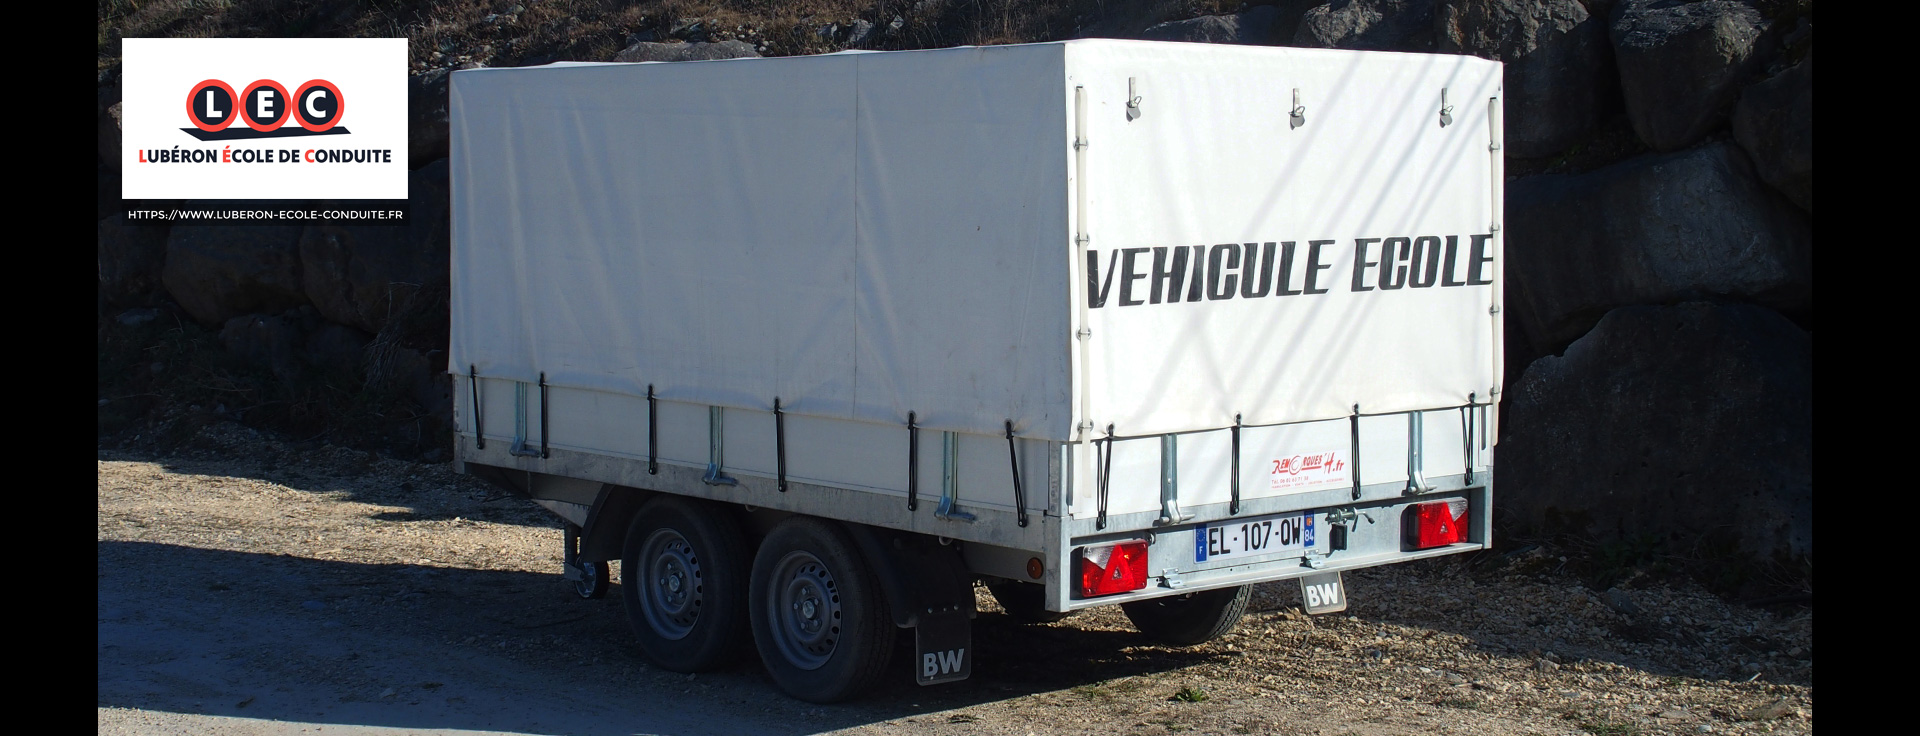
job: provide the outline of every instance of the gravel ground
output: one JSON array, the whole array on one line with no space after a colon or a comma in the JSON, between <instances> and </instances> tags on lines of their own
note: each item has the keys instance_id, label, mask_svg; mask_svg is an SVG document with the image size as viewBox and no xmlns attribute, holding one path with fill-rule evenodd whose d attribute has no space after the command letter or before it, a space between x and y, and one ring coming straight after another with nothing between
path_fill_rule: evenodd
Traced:
<instances>
[{"instance_id":1,"label":"gravel ground","mask_svg":"<svg viewBox=\"0 0 1920 736\"><path fill-rule=\"evenodd\" d=\"M897 652L897 676L859 702L822 707L787 699L752 663L696 677L654 669L636 654L615 592L599 602L577 599L559 575L560 528L547 512L437 465L409 464L339 447L290 445L229 425L214 425L171 456L101 448L98 455L98 723L100 733L509 733L1220 734L1798 734L1812 731L1812 615L1810 605L1771 610L1734 606L1692 585L1627 581L1621 589L1595 593L1561 571L1564 560L1544 548L1381 568L1346 575L1352 607L1346 614L1311 618L1300 613L1297 584L1264 585L1235 633L1200 647L1168 648L1142 640L1115 608L1096 609L1048 626L1017 625L981 590L973 680L923 689L910 682L910 637Z\"/></svg>"}]
</instances>

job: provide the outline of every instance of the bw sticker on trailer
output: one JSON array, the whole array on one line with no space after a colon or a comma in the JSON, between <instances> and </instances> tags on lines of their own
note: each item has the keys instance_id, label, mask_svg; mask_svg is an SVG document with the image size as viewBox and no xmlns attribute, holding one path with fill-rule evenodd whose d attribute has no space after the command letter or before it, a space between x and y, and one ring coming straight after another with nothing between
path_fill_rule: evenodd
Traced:
<instances>
[{"instance_id":1,"label":"bw sticker on trailer","mask_svg":"<svg viewBox=\"0 0 1920 736\"><path fill-rule=\"evenodd\" d=\"M1246 557L1291 551L1302 552L1313 547L1315 540L1314 515L1296 513L1253 518L1198 526L1195 531L1195 562L1203 562L1217 558Z\"/></svg>"}]
</instances>

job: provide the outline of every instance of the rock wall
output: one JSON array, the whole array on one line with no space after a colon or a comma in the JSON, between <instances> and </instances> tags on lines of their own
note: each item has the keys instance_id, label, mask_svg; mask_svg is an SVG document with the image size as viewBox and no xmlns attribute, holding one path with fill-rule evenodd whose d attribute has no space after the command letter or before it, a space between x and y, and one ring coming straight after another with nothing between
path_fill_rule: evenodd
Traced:
<instances>
[{"instance_id":1,"label":"rock wall","mask_svg":"<svg viewBox=\"0 0 1920 736\"><path fill-rule=\"evenodd\" d=\"M1600 539L1653 536L1679 545L1728 528L1744 554L1811 558L1811 1L1792 0L1258 0L1225 15L1178 15L1192 4L1160 0L1114 0L1092 4L1071 35L1470 54L1504 62L1508 185L1508 390L1502 405L1499 499L1514 529L1572 525ZM155 309L173 309L218 331L227 351L278 375L317 370L351 374L371 389L398 392L445 419L448 403L445 370L447 81L460 64L418 71L410 83L413 224L407 227L130 227L117 218L118 75L104 71L98 85L99 301L103 324L143 324ZM877 3L867 18L819 27L810 43L832 48L902 48L946 10L942 2ZM633 34L611 61L670 61L757 56L767 46L710 37L697 17Z\"/></svg>"}]
</instances>

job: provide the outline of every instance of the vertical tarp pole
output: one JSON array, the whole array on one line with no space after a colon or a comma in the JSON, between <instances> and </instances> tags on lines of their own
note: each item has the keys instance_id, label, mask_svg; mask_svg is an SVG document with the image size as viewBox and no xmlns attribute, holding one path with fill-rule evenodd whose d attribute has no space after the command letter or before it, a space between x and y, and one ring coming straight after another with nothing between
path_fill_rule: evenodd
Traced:
<instances>
[{"instance_id":1,"label":"vertical tarp pole","mask_svg":"<svg viewBox=\"0 0 1920 736\"><path fill-rule=\"evenodd\" d=\"M1107 525L1108 492L1111 473L1112 460L1116 449L1115 443L1114 424L1109 424L1107 428L1107 435L1105 439L1105 451L1103 455L1097 481L1097 507L1096 530L1104 530Z\"/></svg>"},{"instance_id":2,"label":"vertical tarp pole","mask_svg":"<svg viewBox=\"0 0 1920 736\"><path fill-rule=\"evenodd\" d=\"M909 442L908 463L908 482L907 507L910 512L916 510L917 506L918 476L918 431L915 412L910 411L908 419Z\"/></svg>"},{"instance_id":3,"label":"vertical tarp pole","mask_svg":"<svg viewBox=\"0 0 1920 736\"><path fill-rule=\"evenodd\" d=\"M1236 414L1235 422L1231 430L1231 440L1232 446L1230 472L1230 486L1231 498L1229 511L1230 515L1236 515L1240 512L1241 502L1241 439L1242 419L1240 414Z\"/></svg>"},{"instance_id":4,"label":"vertical tarp pole","mask_svg":"<svg viewBox=\"0 0 1920 736\"><path fill-rule=\"evenodd\" d=\"M1473 414L1476 394L1470 392L1467 404L1461 408L1461 420L1464 439L1463 444L1465 468L1464 474L1465 484L1471 486L1474 480L1473 427Z\"/></svg>"},{"instance_id":5,"label":"vertical tarp pole","mask_svg":"<svg viewBox=\"0 0 1920 736\"><path fill-rule=\"evenodd\" d=\"M777 488L779 492L787 492L788 488L786 474L784 415L779 397L775 397L773 410L776 426L776 453L777 475Z\"/></svg>"},{"instance_id":6,"label":"vertical tarp pole","mask_svg":"<svg viewBox=\"0 0 1920 736\"><path fill-rule=\"evenodd\" d=\"M476 449L485 449L484 432L478 387L477 367L470 364L469 382L472 401L471 411L473 418L476 437Z\"/></svg>"},{"instance_id":7,"label":"vertical tarp pole","mask_svg":"<svg viewBox=\"0 0 1920 736\"><path fill-rule=\"evenodd\" d=\"M1023 528L1028 526L1028 515L1022 478L1017 452L1012 419L1005 420L1005 434L1008 444L1015 499L1017 525Z\"/></svg>"},{"instance_id":8,"label":"vertical tarp pole","mask_svg":"<svg viewBox=\"0 0 1920 736\"><path fill-rule=\"evenodd\" d=\"M1350 418L1350 428L1351 440L1350 453L1352 472L1352 499L1358 501L1361 497L1360 432L1359 422L1360 418L1359 405L1355 403Z\"/></svg>"},{"instance_id":9,"label":"vertical tarp pole","mask_svg":"<svg viewBox=\"0 0 1920 736\"><path fill-rule=\"evenodd\" d=\"M650 475L658 475L658 430L657 401L654 385L649 384L647 393L648 415L648 457L647 470Z\"/></svg>"}]
</instances>

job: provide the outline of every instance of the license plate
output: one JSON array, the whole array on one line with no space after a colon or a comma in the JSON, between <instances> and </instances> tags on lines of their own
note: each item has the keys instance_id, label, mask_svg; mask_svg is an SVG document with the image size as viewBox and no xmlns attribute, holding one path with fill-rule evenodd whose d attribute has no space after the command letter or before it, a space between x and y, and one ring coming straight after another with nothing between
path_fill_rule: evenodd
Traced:
<instances>
[{"instance_id":1,"label":"license plate","mask_svg":"<svg viewBox=\"0 0 1920 736\"><path fill-rule=\"evenodd\" d=\"M1258 556L1286 552L1299 552L1311 548L1316 541L1313 514L1282 514L1201 525L1196 528L1196 562L1205 562L1211 559Z\"/></svg>"}]
</instances>

